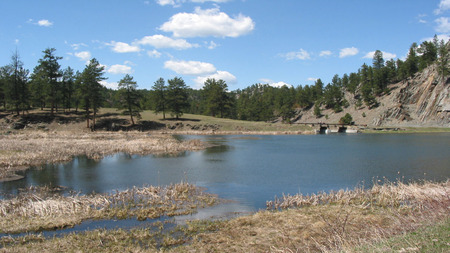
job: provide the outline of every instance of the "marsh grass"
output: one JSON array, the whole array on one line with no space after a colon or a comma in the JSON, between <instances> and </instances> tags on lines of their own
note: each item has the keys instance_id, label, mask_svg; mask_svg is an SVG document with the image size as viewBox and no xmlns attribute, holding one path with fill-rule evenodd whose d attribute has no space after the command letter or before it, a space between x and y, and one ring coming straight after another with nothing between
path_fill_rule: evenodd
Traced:
<instances>
[{"instance_id":1,"label":"marsh grass","mask_svg":"<svg viewBox=\"0 0 450 253\"><path fill-rule=\"evenodd\" d=\"M449 198L450 182L440 183L423 182L406 184L402 183L389 183L374 186L367 190L358 188L353 191L341 191L325 194L305 196L293 196L296 200L294 204L281 206L249 215L228 220L214 221L208 220L190 221L185 225L176 227L168 232L164 223L154 223L151 227L127 230L99 230L63 236L65 237L46 240L39 237L19 238L1 238L4 252L43 251L51 252L58 251L109 252L113 251L144 252L306 252L388 252L412 249L445 249L448 245L448 222L450 202ZM439 224L443 220L447 220L446 227L440 229L430 238L431 242L424 236L416 240L413 233L429 225ZM176 190L178 196L183 194ZM406 239L401 236L408 235Z\"/></svg>"},{"instance_id":2,"label":"marsh grass","mask_svg":"<svg viewBox=\"0 0 450 253\"><path fill-rule=\"evenodd\" d=\"M168 154L191 150L199 150L204 148L204 144L200 140L179 141L169 135L150 135L146 133L136 132L120 132L116 133L104 132L87 133L64 131L50 133L41 131L25 131L7 135L0 135L0 179L9 177L13 174L15 170L41 164L56 163L72 160L73 156L81 155L85 155L90 158L99 159L105 156L120 152L143 155L148 154Z\"/></svg>"},{"instance_id":3,"label":"marsh grass","mask_svg":"<svg viewBox=\"0 0 450 253\"><path fill-rule=\"evenodd\" d=\"M187 183L180 183L162 187L149 186L138 188L138 187L110 194L95 194L87 195L73 194L66 196L50 190L46 187L32 187L21 193L16 198L0 200L0 233L15 233L55 229L74 226L87 219L125 219L134 217L139 220L152 219L165 215L172 216L193 213L199 208L215 205L218 201L217 196L205 193L202 189Z\"/></svg>"}]
</instances>

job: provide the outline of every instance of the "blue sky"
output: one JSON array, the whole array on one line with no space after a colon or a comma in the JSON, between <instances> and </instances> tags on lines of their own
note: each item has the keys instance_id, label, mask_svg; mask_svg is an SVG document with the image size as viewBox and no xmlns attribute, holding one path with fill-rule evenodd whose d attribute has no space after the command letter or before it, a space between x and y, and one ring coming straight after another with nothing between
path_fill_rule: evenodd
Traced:
<instances>
[{"instance_id":1,"label":"blue sky","mask_svg":"<svg viewBox=\"0 0 450 253\"><path fill-rule=\"evenodd\" d=\"M26 67L32 71L46 48L56 48L56 55L64 58L60 62L63 68L69 66L81 72L89 58L96 58L105 68L106 86L113 87L126 74L132 75L140 87L149 89L160 76L167 80L179 75L191 88L201 88L207 77L226 80L230 90L241 89L256 83L299 85L313 84L315 79L320 78L327 84L334 75L355 72L364 62L371 64L371 55L376 49L384 52L385 59L406 57L410 45L414 42L420 43L436 35L448 40L450 32L450 0L263 0L67 0L2 0L0 11L0 67L9 64L11 55L17 50Z\"/></svg>"}]
</instances>

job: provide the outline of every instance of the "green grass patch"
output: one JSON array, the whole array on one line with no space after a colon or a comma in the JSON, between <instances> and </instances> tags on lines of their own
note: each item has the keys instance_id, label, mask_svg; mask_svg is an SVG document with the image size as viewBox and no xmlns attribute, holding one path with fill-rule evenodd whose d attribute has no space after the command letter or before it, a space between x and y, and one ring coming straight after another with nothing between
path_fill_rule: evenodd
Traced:
<instances>
[{"instance_id":1,"label":"green grass patch","mask_svg":"<svg viewBox=\"0 0 450 253\"><path fill-rule=\"evenodd\" d=\"M355 252L425 252L450 252L450 217L443 221L443 222L421 228L415 231L407 233L370 245L365 245L352 250Z\"/></svg>"}]
</instances>

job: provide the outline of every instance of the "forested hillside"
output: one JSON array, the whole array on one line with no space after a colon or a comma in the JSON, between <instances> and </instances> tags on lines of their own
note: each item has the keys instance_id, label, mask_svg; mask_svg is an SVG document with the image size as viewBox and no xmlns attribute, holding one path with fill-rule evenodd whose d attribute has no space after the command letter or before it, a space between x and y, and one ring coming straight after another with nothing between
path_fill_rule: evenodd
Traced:
<instances>
[{"instance_id":1,"label":"forested hillside","mask_svg":"<svg viewBox=\"0 0 450 253\"><path fill-rule=\"evenodd\" d=\"M267 84L255 84L241 90L229 91L226 82L222 80L208 79L201 90L189 89L182 78L176 77L166 81L162 78L156 80L151 90L138 89L138 85L129 74L120 81L117 90L108 89L101 85L103 80L104 68L94 57L83 70L76 71L71 68L61 69L59 62L62 58L56 55L56 49L50 48L43 51L43 56L32 71L26 70L18 52L12 54L11 63L0 68L0 110L18 115L25 114L31 109L49 110L52 116L55 112L79 112L85 114L88 127L95 123L96 114L99 108L104 107L121 109L126 114L130 116L130 124L134 124L139 117L142 110L154 110L164 118L169 117L179 118L185 113L201 114L216 117L256 121L265 121L291 123L320 122L338 123L346 116L346 121L375 126L450 126L449 115L450 111L449 88L449 42L439 41L435 35L434 41L425 41L421 44L413 43L405 60L397 59L384 60L382 51L375 51L371 65L363 64L357 71L340 76L336 74L330 82L326 84L319 78L314 85L300 85L296 87L273 87Z\"/></svg>"}]
</instances>

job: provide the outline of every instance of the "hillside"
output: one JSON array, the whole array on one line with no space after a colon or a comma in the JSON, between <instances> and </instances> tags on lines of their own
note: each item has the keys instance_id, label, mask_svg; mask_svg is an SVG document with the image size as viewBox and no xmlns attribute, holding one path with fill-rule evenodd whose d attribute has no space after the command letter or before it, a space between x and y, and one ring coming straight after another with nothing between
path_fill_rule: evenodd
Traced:
<instances>
[{"instance_id":1,"label":"hillside","mask_svg":"<svg viewBox=\"0 0 450 253\"><path fill-rule=\"evenodd\" d=\"M389 92L376 98L379 107L370 108L364 104L357 108L357 101L353 94L346 92L345 97L350 105L341 112L336 113L331 109L326 109L322 108L322 117L316 118L313 112L313 107L305 110L298 110L294 123L309 123L313 122L336 123L347 113L351 114L353 121L357 124L366 125L370 127L388 126L389 127L450 127L450 77L443 78L438 73L436 65L434 64L417 73L413 77L388 86Z\"/></svg>"}]
</instances>

